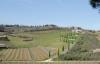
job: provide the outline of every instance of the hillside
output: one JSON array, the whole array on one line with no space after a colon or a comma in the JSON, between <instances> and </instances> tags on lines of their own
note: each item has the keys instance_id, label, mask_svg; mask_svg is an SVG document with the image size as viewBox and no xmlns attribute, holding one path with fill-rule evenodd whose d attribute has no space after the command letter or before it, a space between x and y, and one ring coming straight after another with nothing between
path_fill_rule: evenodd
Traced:
<instances>
[{"instance_id":1,"label":"hillside","mask_svg":"<svg viewBox=\"0 0 100 64\"><path fill-rule=\"evenodd\" d=\"M93 53L93 50L98 49L100 49L100 42L96 37L96 35L89 33L84 33L86 34L82 34L79 40L72 48L72 49L69 50L66 54L62 55L59 56L59 60L100 60L100 53L99 52L97 53Z\"/></svg>"},{"instance_id":2,"label":"hillside","mask_svg":"<svg viewBox=\"0 0 100 64\"><path fill-rule=\"evenodd\" d=\"M47 31L42 31L30 32L26 32L14 34L9 35L8 37L10 41L10 43L14 46L19 48L20 47L35 47L39 46L46 47L55 47L59 48L63 46L64 45L65 45L67 44L61 41L60 40L60 36L61 34L66 32L66 30L49 30Z\"/></svg>"}]
</instances>

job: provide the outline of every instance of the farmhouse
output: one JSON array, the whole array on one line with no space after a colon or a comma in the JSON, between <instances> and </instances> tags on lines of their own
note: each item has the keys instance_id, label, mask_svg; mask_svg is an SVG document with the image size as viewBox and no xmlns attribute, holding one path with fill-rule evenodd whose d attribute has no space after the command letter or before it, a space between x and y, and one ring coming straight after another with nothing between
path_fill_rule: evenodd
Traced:
<instances>
[{"instance_id":1,"label":"farmhouse","mask_svg":"<svg viewBox=\"0 0 100 64\"><path fill-rule=\"evenodd\" d=\"M76 32L77 33L82 32L82 29L80 29L76 27L75 26L72 30L72 32Z\"/></svg>"}]
</instances>

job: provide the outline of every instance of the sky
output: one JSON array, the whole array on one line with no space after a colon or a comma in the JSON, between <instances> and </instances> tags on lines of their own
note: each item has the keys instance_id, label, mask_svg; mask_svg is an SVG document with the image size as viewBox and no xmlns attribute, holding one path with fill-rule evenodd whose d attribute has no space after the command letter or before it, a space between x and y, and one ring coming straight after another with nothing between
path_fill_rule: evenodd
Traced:
<instances>
[{"instance_id":1,"label":"sky","mask_svg":"<svg viewBox=\"0 0 100 64\"><path fill-rule=\"evenodd\" d=\"M88 29L96 29L94 30L100 29L100 13L98 13L98 10L92 8L89 3L89 0L0 0L0 24L12 24L29 25L39 25L50 24L54 24L60 26L77 26Z\"/></svg>"}]
</instances>

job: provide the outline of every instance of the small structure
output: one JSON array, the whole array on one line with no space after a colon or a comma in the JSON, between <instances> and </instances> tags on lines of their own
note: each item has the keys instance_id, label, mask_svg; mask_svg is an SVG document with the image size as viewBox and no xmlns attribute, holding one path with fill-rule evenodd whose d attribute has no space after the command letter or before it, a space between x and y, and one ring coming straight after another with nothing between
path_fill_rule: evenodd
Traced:
<instances>
[{"instance_id":1,"label":"small structure","mask_svg":"<svg viewBox=\"0 0 100 64\"><path fill-rule=\"evenodd\" d=\"M79 29L76 27L75 26L73 30L72 28L72 32L76 32L77 33L82 32L82 29Z\"/></svg>"}]
</instances>

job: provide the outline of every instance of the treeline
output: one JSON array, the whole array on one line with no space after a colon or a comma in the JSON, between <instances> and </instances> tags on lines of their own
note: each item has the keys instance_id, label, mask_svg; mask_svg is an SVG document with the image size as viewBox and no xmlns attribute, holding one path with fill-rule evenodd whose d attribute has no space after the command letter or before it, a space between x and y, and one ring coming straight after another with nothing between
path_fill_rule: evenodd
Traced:
<instances>
[{"instance_id":1,"label":"treeline","mask_svg":"<svg viewBox=\"0 0 100 64\"><path fill-rule=\"evenodd\" d=\"M9 25L1 24L0 27L51 27L49 26L55 27L59 27L56 25L51 24L49 25L50 24L42 25L34 25L36 26L30 25L31 26L25 25L21 25L17 24L13 25Z\"/></svg>"},{"instance_id":2,"label":"treeline","mask_svg":"<svg viewBox=\"0 0 100 64\"><path fill-rule=\"evenodd\" d=\"M33 26L19 25L18 24L14 25L2 25L4 24L0 25L0 32L21 32L34 31L38 31L51 30L58 29L61 28L56 25L51 24L49 25L41 25Z\"/></svg>"}]
</instances>

